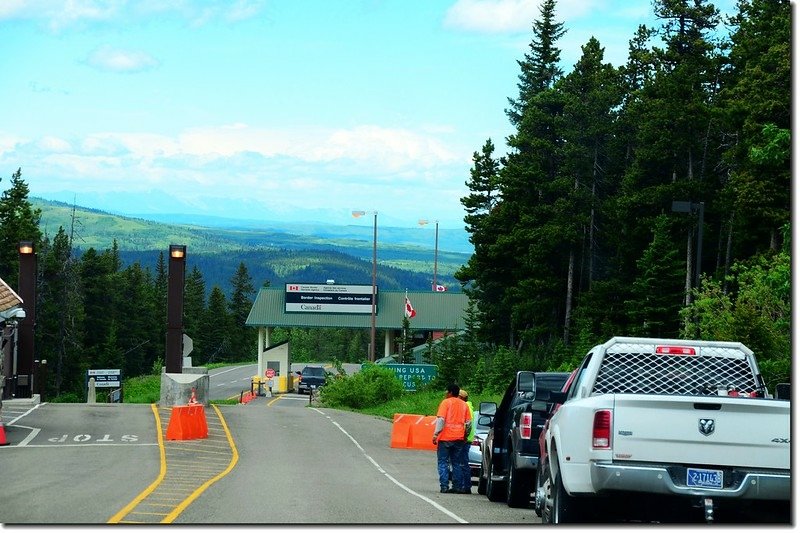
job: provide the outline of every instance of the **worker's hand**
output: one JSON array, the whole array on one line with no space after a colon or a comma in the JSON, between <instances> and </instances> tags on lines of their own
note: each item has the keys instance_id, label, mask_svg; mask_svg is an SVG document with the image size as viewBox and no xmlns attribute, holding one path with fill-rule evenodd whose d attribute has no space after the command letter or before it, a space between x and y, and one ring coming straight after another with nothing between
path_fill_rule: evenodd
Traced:
<instances>
[{"instance_id":1,"label":"worker's hand","mask_svg":"<svg viewBox=\"0 0 800 533\"><path fill-rule=\"evenodd\" d=\"M438 440L437 436L433 436L432 441L435 446L437 444L437 440Z\"/></svg>"}]
</instances>

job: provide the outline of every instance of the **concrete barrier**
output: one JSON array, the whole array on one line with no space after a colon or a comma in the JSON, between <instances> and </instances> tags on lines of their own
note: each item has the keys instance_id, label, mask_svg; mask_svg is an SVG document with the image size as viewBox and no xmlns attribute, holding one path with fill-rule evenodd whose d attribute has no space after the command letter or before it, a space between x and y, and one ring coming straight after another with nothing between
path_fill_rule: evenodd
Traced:
<instances>
[{"instance_id":1,"label":"concrete barrier","mask_svg":"<svg viewBox=\"0 0 800 533\"><path fill-rule=\"evenodd\" d=\"M208 427L203 404L194 404L196 405L173 406L166 434L167 440L190 440L208 437Z\"/></svg>"},{"instance_id":2,"label":"concrete barrier","mask_svg":"<svg viewBox=\"0 0 800 533\"><path fill-rule=\"evenodd\" d=\"M398 448L436 450L437 446L432 443L432 439L435 426L436 417L411 414L401 414L397 413L394 416L390 442L390 448Z\"/></svg>"}]
</instances>

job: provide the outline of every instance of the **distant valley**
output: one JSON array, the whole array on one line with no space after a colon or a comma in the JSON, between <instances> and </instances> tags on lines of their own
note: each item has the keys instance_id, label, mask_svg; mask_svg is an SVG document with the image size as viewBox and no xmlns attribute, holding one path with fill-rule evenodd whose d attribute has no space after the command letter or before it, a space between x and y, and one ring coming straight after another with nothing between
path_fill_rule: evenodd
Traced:
<instances>
[{"instance_id":1,"label":"distant valley","mask_svg":"<svg viewBox=\"0 0 800 533\"><path fill-rule=\"evenodd\" d=\"M216 284L227 294L230 280L241 262L245 264L256 288L267 282L274 287L289 282L322 282L332 278L338 283L371 284L373 241L373 224L341 226L313 223L243 220L187 215L148 215L144 218L117 215L94 209L31 197L31 204L42 211L40 227L51 240L61 226L71 236L77 253L93 248L100 251L111 248L115 239L124 265L137 262L154 272L160 251L166 253L171 243L187 245L187 272L196 266L202 271L208 292ZM379 227L377 247L377 285L382 290L430 290L434 272L434 228L409 228ZM472 248L465 231L440 228L436 266L437 283L447 286L448 290L461 290L452 274L469 260Z\"/></svg>"}]
</instances>

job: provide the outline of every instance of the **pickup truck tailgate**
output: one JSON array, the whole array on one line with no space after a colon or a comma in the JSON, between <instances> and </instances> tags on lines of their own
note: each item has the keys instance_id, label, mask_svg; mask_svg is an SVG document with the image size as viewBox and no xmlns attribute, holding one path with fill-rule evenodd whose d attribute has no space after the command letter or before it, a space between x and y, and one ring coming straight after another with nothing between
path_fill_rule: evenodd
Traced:
<instances>
[{"instance_id":1,"label":"pickup truck tailgate","mask_svg":"<svg viewBox=\"0 0 800 533\"><path fill-rule=\"evenodd\" d=\"M633 394L613 395L612 448L614 460L660 463L690 463L696 465L747 466L751 468L784 469L790 462L790 403L778 400L722 397L700 397Z\"/></svg>"}]
</instances>

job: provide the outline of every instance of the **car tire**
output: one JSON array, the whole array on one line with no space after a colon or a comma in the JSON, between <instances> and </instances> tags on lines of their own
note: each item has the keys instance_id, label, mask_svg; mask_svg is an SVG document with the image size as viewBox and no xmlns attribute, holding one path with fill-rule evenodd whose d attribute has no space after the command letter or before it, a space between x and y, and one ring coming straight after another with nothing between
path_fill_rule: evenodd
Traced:
<instances>
[{"instance_id":1,"label":"car tire","mask_svg":"<svg viewBox=\"0 0 800 533\"><path fill-rule=\"evenodd\" d=\"M550 517L550 523L558 524L559 523L581 523L582 513L579 507L579 504L576 498L569 495L564 488L560 472L558 472L551 485L553 496L553 502Z\"/></svg>"},{"instance_id":2,"label":"car tire","mask_svg":"<svg viewBox=\"0 0 800 533\"><path fill-rule=\"evenodd\" d=\"M481 464L478 477L478 481L477 490L478 494L482 495L486 495L487 491L487 481L484 475L483 465Z\"/></svg>"},{"instance_id":3,"label":"car tire","mask_svg":"<svg viewBox=\"0 0 800 533\"><path fill-rule=\"evenodd\" d=\"M522 508L527 507L530 502L531 487L530 484L530 477L523 472L520 472L515 466L513 458L513 451L508 455L512 458L508 476L506 500L508 506L514 508Z\"/></svg>"},{"instance_id":4,"label":"car tire","mask_svg":"<svg viewBox=\"0 0 800 533\"><path fill-rule=\"evenodd\" d=\"M489 500L495 502L502 502L505 497L505 488L502 484L492 480L493 470L492 460L490 460L488 464L487 481L487 490L486 495Z\"/></svg>"}]
</instances>

